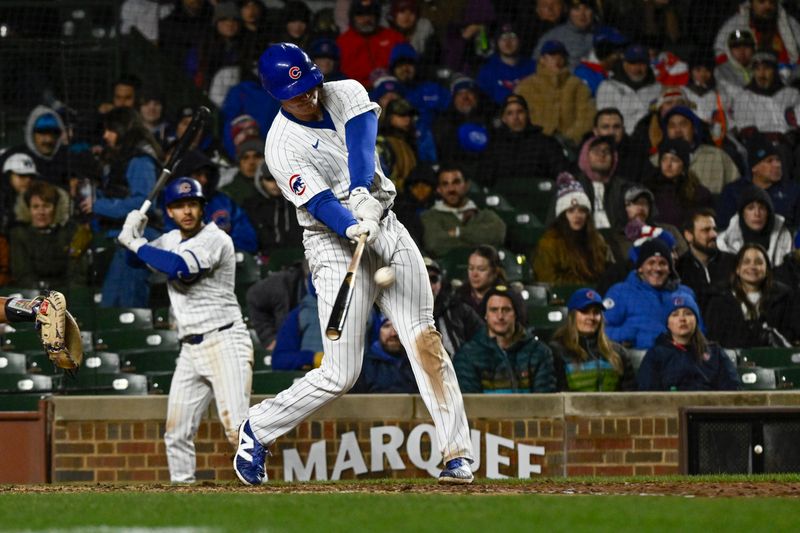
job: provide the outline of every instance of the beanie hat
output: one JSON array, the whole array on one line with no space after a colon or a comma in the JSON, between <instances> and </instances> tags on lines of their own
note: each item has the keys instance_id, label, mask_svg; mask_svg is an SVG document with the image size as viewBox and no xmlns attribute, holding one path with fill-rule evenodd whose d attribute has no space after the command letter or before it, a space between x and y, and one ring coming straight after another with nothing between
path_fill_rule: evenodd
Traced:
<instances>
[{"instance_id":1,"label":"beanie hat","mask_svg":"<svg viewBox=\"0 0 800 533\"><path fill-rule=\"evenodd\" d=\"M562 213L575 206L581 206L591 212L592 208L591 202L583 187L572 175L567 172L562 172L558 177L556 181L557 187L557 198L555 208L555 216L558 217Z\"/></svg>"},{"instance_id":2,"label":"beanie hat","mask_svg":"<svg viewBox=\"0 0 800 533\"><path fill-rule=\"evenodd\" d=\"M329 58L338 61L340 58L340 49L333 39L324 37L314 40L309 47L309 57L313 59L318 58Z\"/></svg>"},{"instance_id":3,"label":"beanie hat","mask_svg":"<svg viewBox=\"0 0 800 533\"><path fill-rule=\"evenodd\" d=\"M519 293L508 286L500 284L492 287L487 291L482 300L480 306L480 316L485 318L488 301L492 296L501 296L506 297L511 301L515 314L517 323L523 324L527 323L527 315L523 301Z\"/></svg>"},{"instance_id":4,"label":"beanie hat","mask_svg":"<svg viewBox=\"0 0 800 533\"><path fill-rule=\"evenodd\" d=\"M251 151L255 151L260 154L262 154L264 150L265 141L258 137L248 137L236 146L236 154L237 160L241 159L246 152Z\"/></svg>"},{"instance_id":5,"label":"beanie hat","mask_svg":"<svg viewBox=\"0 0 800 533\"><path fill-rule=\"evenodd\" d=\"M624 202L626 205L634 202L641 197L645 196L649 202L652 209L655 204L654 194L646 187L640 184L634 184L625 191L624 198Z\"/></svg>"},{"instance_id":6,"label":"beanie hat","mask_svg":"<svg viewBox=\"0 0 800 533\"><path fill-rule=\"evenodd\" d=\"M642 245L647 241L651 239L659 239L667 245L670 250L674 248L676 244L674 236L663 228L643 223L637 219L640 225L630 224L626 226L626 236L633 242L634 250ZM635 263L638 257L630 257ZM638 226L638 232L635 230Z\"/></svg>"},{"instance_id":7,"label":"beanie hat","mask_svg":"<svg viewBox=\"0 0 800 533\"><path fill-rule=\"evenodd\" d=\"M755 47L755 40L750 30L748 29L738 29L733 31L729 34L727 42L729 47L733 47L743 45Z\"/></svg>"},{"instance_id":8,"label":"beanie hat","mask_svg":"<svg viewBox=\"0 0 800 533\"><path fill-rule=\"evenodd\" d=\"M642 44L631 44L625 49L623 56L623 61L630 63L650 63L649 51Z\"/></svg>"},{"instance_id":9,"label":"beanie hat","mask_svg":"<svg viewBox=\"0 0 800 533\"><path fill-rule=\"evenodd\" d=\"M455 96L458 91L466 89L474 91L478 91L478 87L476 83L472 78L465 76L458 76L451 84L451 95Z\"/></svg>"},{"instance_id":10,"label":"beanie hat","mask_svg":"<svg viewBox=\"0 0 800 533\"><path fill-rule=\"evenodd\" d=\"M244 114L238 116L231 121L231 136L234 146L237 146L249 137L258 137L260 134L260 130L257 121L250 115Z\"/></svg>"},{"instance_id":11,"label":"beanie hat","mask_svg":"<svg viewBox=\"0 0 800 533\"><path fill-rule=\"evenodd\" d=\"M656 109L660 109L664 104L672 104L672 106L679 105L689 106L690 102L685 91L682 87L668 86L663 88L653 107Z\"/></svg>"},{"instance_id":12,"label":"beanie hat","mask_svg":"<svg viewBox=\"0 0 800 533\"><path fill-rule=\"evenodd\" d=\"M61 131L62 129L60 124L54 113L45 113L38 117L35 122L33 127L33 131L37 132L50 131Z\"/></svg>"},{"instance_id":13,"label":"beanie hat","mask_svg":"<svg viewBox=\"0 0 800 533\"><path fill-rule=\"evenodd\" d=\"M547 40L543 45L540 51L540 55L554 55L559 54L565 57L569 56L567 49L564 44L560 41L556 40Z\"/></svg>"},{"instance_id":14,"label":"beanie hat","mask_svg":"<svg viewBox=\"0 0 800 533\"><path fill-rule=\"evenodd\" d=\"M750 63L754 67L758 63L765 63L770 64L774 67L778 67L778 60L777 56L773 50L767 49L761 49L755 52Z\"/></svg>"},{"instance_id":15,"label":"beanie hat","mask_svg":"<svg viewBox=\"0 0 800 533\"><path fill-rule=\"evenodd\" d=\"M652 238L645 241L642 245L637 247L637 257L635 262L635 266L638 270L650 257L662 257L666 259L669 265L670 271L673 271L673 263L671 250L663 240L656 238Z\"/></svg>"},{"instance_id":16,"label":"beanie hat","mask_svg":"<svg viewBox=\"0 0 800 533\"><path fill-rule=\"evenodd\" d=\"M524 97L520 95L512 93L504 98L501 107L500 113L502 114L510 104L514 103L518 104L523 107L526 112L526 116L528 116L529 107Z\"/></svg>"},{"instance_id":17,"label":"beanie hat","mask_svg":"<svg viewBox=\"0 0 800 533\"><path fill-rule=\"evenodd\" d=\"M591 288L580 288L572 294L567 303L567 307L569 311L578 310L584 311L583 310L592 305L598 305L603 307L603 300L598 292Z\"/></svg>"},{"instance_id":18,"label":"beanie hat","mask_svg":"<svg viewBox=\"0 0 800 533\"><path fill-rule=\"evenodd\" d=\"M214 9L213 22L215 25L218 21L226 19L241 20L240 10L235 3L230 1L228 2L222 2L217 4Z\"/></svg>"},{"instance_id":19,"label":"beanie hat","mask_svg":"<svg viewBox=\"0 0 800 533\"><path fill-rule=\"evenodd\" d=\"M684 173L688 172L690 163L691 147L688 142L681 138L674 139L664 139L659 146L659 164L663 155L667 153L671 154L679 158L683 163Z\"/></svg>"},{"instance_id":20,"label":"beanie hat","mask_svg":"<svg viewBox=\"0 0 800 533\"><path fill-rule=\"evenodd\" d=\"M418 53L411 44L402 41L394 46L391 51L389 61L389 68L393 69L398 62L416 63L418 59Z\"/></svg>"},{"instance_id":21,"label":"beanie hat","mask_svg":"<svg viewBox=\"0 0 800 533\"><path fill-rule=\"evenodd\" d=\"M372 91L370 93L371 100L376 102L389 92L393 92L400 94L399 80L393 76L384 76L375 80Z\"/></svg>"},{"instance_id":22,"label":"beanie hat","mask_svg":"<svg viewBox=\"0 0 800 533\"><path fill-rule=\"evenodd\" d=\"M698 305L693 297L689 293L683 292L674 292L670 299L667 316L667 319L671 313L681 308L688 308L694 313L695 317L699 320L701 316Z\"/></svg>"},{"instance_id":23,"label":"beanie hat","mask_svg":"<svg viewBox=\"0 0 800 533\"><path fill-rule=\"evenodd\" d=\"M752 168L765 159L771 156L775 156L779 155L775 146L767 137L760 133L756 133L749 141L746 146L749 166Z\"/></svg>"}]
</instances>

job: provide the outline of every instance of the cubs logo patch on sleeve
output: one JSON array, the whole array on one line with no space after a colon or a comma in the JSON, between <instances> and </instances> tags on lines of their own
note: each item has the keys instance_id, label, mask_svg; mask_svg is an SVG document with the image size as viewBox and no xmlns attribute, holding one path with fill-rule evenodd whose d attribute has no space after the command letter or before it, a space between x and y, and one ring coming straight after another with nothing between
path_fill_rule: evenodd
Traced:
<instances>
[{"instance_id":1,"label":"cubs logo patch on sleeve","mask_svg":"<svg viewBox=\"0 0 800 533\"><path fill-rule=\"evenodd\" d=\"M302 178L299 174L295 174L290 177L289 182L290 187L295 194L299 196L303 195L306 189L306 185Z\"/></svg>"}]
</instances>

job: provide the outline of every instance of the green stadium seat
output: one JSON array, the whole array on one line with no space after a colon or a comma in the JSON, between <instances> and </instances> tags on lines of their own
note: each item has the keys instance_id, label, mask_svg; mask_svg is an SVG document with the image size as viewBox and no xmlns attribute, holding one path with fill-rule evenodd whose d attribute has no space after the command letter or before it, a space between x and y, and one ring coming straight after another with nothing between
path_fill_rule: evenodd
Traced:
<instances>
[{"instance_id":1,"label":"green stadium seat","mask_svg":"<svg viewBox=\"0 0 800 533\"><path fill-rule=\"evenodd\" d=\"M505 177L494 185L493 192L506 196L517 209L532 212L542 221L547 220L547 214L557 190L553 180L522 177L513 178Z\"/></svg>"},{"instance_id":2,"label":"green stadium seat","mask_svg":"<svg viewBox=\"0 0 800 533\"><path fill-rule=\"evenodd\" d=\"M173 373L174 372L161 371L163 372L146 372L145 374L148 384L148 390L149 394L169 394Z\"/></svg>"},{"instance_id":3,"label":"green stadium seat","mask_svg":"<svg viewBox=\"0 0 800 533\"><path fill-rule=\"evenodd\" d=\"M120 352L120 364L123 371L128 372L142 373L157 372L174 372L179 355L179 351L173 350L147 350L149 351Z\"/></svg>"},{"instance_id":4,"label":"green stadium seat","mask_svg":"<svg viewBox=\"0 0 800 533\"><path fill-rule=\"evenodd\" d=\"M14 394L10 395L0 395L0 412L9 412L38 411L39 407L40 395L36 394L27 395L23 394Z\"/></svg>"},{"instance_id":5,"label":"green stadium seat","mask_svg":"<svg viewBox=\"0 0 800 533\"><path fill-rule=\"evenodd\" d=\"M170 307L160 307L153 310L153 327L157 329L169 329L171 325Z\"/></svg>"},{"instance_id":6,"label":"green stadium seat","mask_svg":"<svg viewBox=\"0 0 800 533\"><path fill-rule=\"evenodd\" d=\"M548 297L549 295L547 286L543 284L535 284L533 285L525 285L521 292L521 295L526 304L526 308L533 307L544 307L548 305Z\"/></svg>"},{"instance_id":7,"label":"green stadium seat","mask_svg":"<svg viewBox=\"0 0 800 533\"><path fill-rule=\"evenodd\" d=\"M776 385L778 389L800 389L800 366L796 366L792 367L775 368Z\"/></svg>"},{"instance_id":8,"label":"green stadium seat","mask_svg":"<svg viewBox=\"0 0 800 533\"><path fill-rule=\"evenodd\" d=\"M766 368L789 367L793 365L800 365L800 348L788 348L760 347L758 348L748 348L739 350L739 360L741 365L746 366L756 366Z\"/></svg>"},{"instance_id":9,"label":"green stadium seat","mask_svg":"<svg viewBox=\"0 0 800 533\"><path fill-rule=\"evenodd\" d=\"M99 303L101 294L98 289L92 287L78 286L68 286L63 292L66 298L71 313L74 308L90 308L94 307Z\"/></svg>"},{"instance_id":10,"label":"green stadium seat","mask_svg":"<svg viewBox=\"0 0 800 533\"><path fill-rule=\"evenodd\" d=\"M3 351L24 352L42 349L41 341L38 336L30 331L16 331L3 334L2 349Z\"/></svg>"},{"instance_id":11,"label":"green stadium seat","mask_svg":"<svg viewBox=\"0 0 800 533\"><path fill-rule=\"evenodd\" d=\"M235 286L249 286L261 279L261 268L260 264L252 254L236 251L236 261Z\"/></svg>"},{"instance_id":12,"label":"green stadium seat","mask_svg":"<svg viewBox=\"0 0 800 533\"><path fill-rule=\"evenodd\" d=\"M525 283L532 281L532 272L525 254L518 254L504 248L498 248L498 254L505 272L506 276L508 282L520 282Z\"/></svg>"},{"instance_id":13,"label":"green stadium seat","mask_svg":"<svg viewBox=\"0 0 800 533\"><path fill-rule=\"evenodd\" d=\"M79 372L74 380L68 377L63 380L63 392L70 394L103 395L142 395L147 394L148 388L147 379L144 375L128 373L100 374L92 374Z\"/></svg>"},{"instance_id":14,"label":"green stadium seat","mask_svg":"<svg viewBox=\"0 0 800 533\"><path fill-rule=\"evenodd\" d=\"M272 352L263 347L260 340L259 340L255 329L250 328L249 331L254 349L254 370L258 371L261 370L271 370L271 364Z\"/></svg>"},{"instance_id":15,"label":"green stadium seat","mask_svg":"<svg viewBox=\"0 0 800 533\"><path fill-rule=\"evenodd\" d=\"M34 393L37 391L51 391L57 384L60 378L52 376L47 376L35 374L23 374L0 374L0 395L5 391L10 392L29 392Z\"/></svg>"},{"instance_id":16,"label":"green stadium seat","mask_svg":"<svg viewBox=\"0 0 800 533\"><path fill-rule=\"evenodd\" d=\"M303 247L283 247L279 248L271 249L267 265L267 272L276 272L303 261L305 258L305 253Z\"/></svg>"},{"instance_id":17,"label":"green stadium seat","mask_svg":"<svg viewBox=\"0 0 800 533\"><path fill-rule=\"evenodd\" d=\"M298 379L304 376L306 372L298 371L254 371L253 375L252 394L276 394L288 388Z\"/></svg>"},{"instance_id":18,"label":"green stadium seat","mask_svg":"<svg viewBox=\"0 0 800 533\"><path fill-rule=\"evenodd\" d=\"M119 354L112 352L99 351L84 356L84 361L79 373L84 374L115 374L120 372L120 358Z\"/></svg>"},{"instance_id":19,"label":"green stadium seat","mask_svg":"<svg viewBox=\"0 0 800 533\"><path fill-rule=\"evenodd\" d=\"M737 370L740 379L740 383L743 390L773 390L777 388L777 382L775 370L758 367L743 367L739 366Z\"/></svg>"},{"instance_id":20,"label":"green stadium seat","mask_svg":"<svg viewBox=\"0 0 800 533\"><path fill-rule=\"evenodd\" d=\"M517 212L514 207L503 195L495 193L490 193L484 198L482 204L478 204L480 208L489 209L499 213Z\"/></svg>"},{"instance_id":21,"label":"green stadium seat","mask_svg":"<svg viewBox=\"0 0 800 533\"><path fill-rule=\"evenodd\" d=\"M74 306L68 301L69 310L81 330L96 330L96 322L97 308L94 306Z\"/></svg>"},{"instance_id":22,"label":"green stadium seat","mask_svg":"<svg viewBox=\"0 0 800 533\"><path fill-rule=\"evenodd\" d=\"M574 292L579 289L585 287L585 285L579 284L551 284L550 289L550 297L549 301L551 305L566 305L566 303Z\"/></svg>"},{"instance_id":23,"label":"green stadium seat","mask_svg":"<svg viewBox=\"0 0 800 533\"><path fill-rule=\"evenodd\" d=\"M562 325L566 323L567 317L567 308L563 306L549 306L545 307L532 307L528 309L528 325L533 328L535 337L544 342L547 342L555 331Z\"/></svg>"},{"instance_id":24,"label":"green stadium seat","mask_svg":"<svg viewBox=\"0 0 800 533\"><path fill-rule=\"evenodd\" d=\"M51 375L56 374L60 372L50 360L47 354L41 349L34 350L25 352L27 373Z\"/></svg>"},{"instance_id":25,"label":"green stadium seat","mask_svg":"<svg viewBox=\"0 0 800 533\"><path fill-rule=\"evenodd\" d=\"M519 253L528 254L536 247L542 235L547 229L533 213L522 211L523 212L508 213L502 217L506 223L507 229L506 238L506 242L511 249Z\"/></svg>"},{"instance_id":26,"label":"green stadium seat","mask_svg":"<svg viewBox=\"0 0 800 533\"><path fill-rule=\"evenodd\" d=\"M143 352L156 350L161 351L173 350L178 352L180 344L176 330L134 329L128 330L112 330L95 333L95 349L99 351L105 350L119 352L132 352L136 351Z\"/></svg>"},{"instance_id":27,"label":"green stadium seat","mask_svg":"<svg viewBox=\"0 0 800 533\"><path fill-rule=\"evenodd\" d=\"M645 355L646 355L646 350L638 349L630 349L630 347L627 351L632 367L634 372L637 372Z\"/></svg>"},{"instance_id":28,"label":"green stadium seat","mask_svg":"<svg viewBox=\"0 0 800 533\"><path fill-rule=\"evenodd\" d=\"M2 352L0 355L0 374L23 374L27 372L27 363L25 354L12 352Z\"/></svg>"},{"instance_id":29,"label":"green stadium seat","mask_svg":"<svg viewBox=\"0 0 800 533\"><path fill-rule=\"evenodd\" d=\"M151 329L153 326L153 313L151 309L147 308L104 308L97 311L95 322L95 329L98 331L118 330L137 329Z\"/></svg>"},{"instance_id":30,"label":"green stadium seat","mask_svg":"<svg viewBox=\"0 0 800 533\"><path fill-rule=\"evenodd\" d=\"M450 281L457 280L466 280L468 259L471 252L471 248L456 248L448 252L441 257L437 261L443 270L446 276Z\"/></svg>"}]
</instances>

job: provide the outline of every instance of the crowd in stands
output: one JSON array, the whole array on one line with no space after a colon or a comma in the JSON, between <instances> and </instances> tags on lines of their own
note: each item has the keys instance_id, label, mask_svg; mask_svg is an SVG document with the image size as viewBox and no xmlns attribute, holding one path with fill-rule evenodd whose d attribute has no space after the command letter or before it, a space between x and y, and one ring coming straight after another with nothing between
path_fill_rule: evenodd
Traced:
<instances>
[{"instance_id":1,"label":"crowd in stands","mask_svg":"<svg viewBox=\"0 0 800 533\"><path fill-rule=\"evenodd\" d=\"M214 104L220 122L199 132L172 175L197 178L208 202L203 216L230 234L237 249L266 265L281 250L302 247L302 231L292 208L264 163L264 137L281 106L261 88L253 66L270 42L292 42L305 49L329 81L357 79L382 108L376 151L397 192L394 210L423 251L435 300L434 317L464 392L516 392L738 389L736 369L724 349L800 345L800 129L800 3L771 0L535 0L338 0L325 3L241 1L179 0L172 5L160 1L126 0L120 11L120 33L138 32ZM21 145L4 147L0 160L0 285L44 288L97 283L104 307L148 307L154 278L117 247L101 280L92 280L92 242L116 237L128 212L141 205L196 109L182 104L170 117L161 88L125 73L108 88L108 99L75 119L59 106L38 105L30 111ZM273 369L294 370L318 367L323 354L315 291L303 261L299 260L255 283L242 301L263 347L273 351ZM363 372L353 392L416 392L411 367L391 323L377 311L371 317ZM549 335L537 330L528 321L525 285L570 286L563 324ZM550 193L543 209L495 192L513 180ZM520 214L539 223L540 234L522 248L512 236ZM503 259L512 249L531 272L530 280L508 279ZM148 239L173 227L157 200L149 214ZM514 204L509 217L489 197ZM646 352L636 372L630 351ZM460 256L462 270L448 268Z\"/></svg>"}]
</instances>

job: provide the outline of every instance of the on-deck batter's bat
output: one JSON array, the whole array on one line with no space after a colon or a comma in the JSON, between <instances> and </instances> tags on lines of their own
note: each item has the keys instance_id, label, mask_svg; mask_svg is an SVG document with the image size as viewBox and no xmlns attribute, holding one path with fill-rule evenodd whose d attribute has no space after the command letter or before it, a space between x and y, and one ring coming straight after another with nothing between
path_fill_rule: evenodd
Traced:
<instances>
[{"instance_id":1,"label":"on-deck batter's bat","mask_svg":"<svg viewBox=\"0 0 800 533\"><path fill-rule=\"evenodd\" d=\"M153 188L139 210L142 214L146 214L151 206L153 201L169 179L176 164L183 156L199 131L203 128L210 115L210 111L208 107L200 106L195 112L186 130L179 140Z\"/></svg>"},{"instance_id":2,"label":"on-deck batter's bat","mask_svg":"<svg viewBox=\"0 0 800 533\"><path fill-rule=\"evenodd\" d=\"M340 338L353 292L356 273L360 264L367 238L367 234L361 234L344 279L337 294L325 332L328 339L336 341Z\"/></svg>"}]
</instances>

